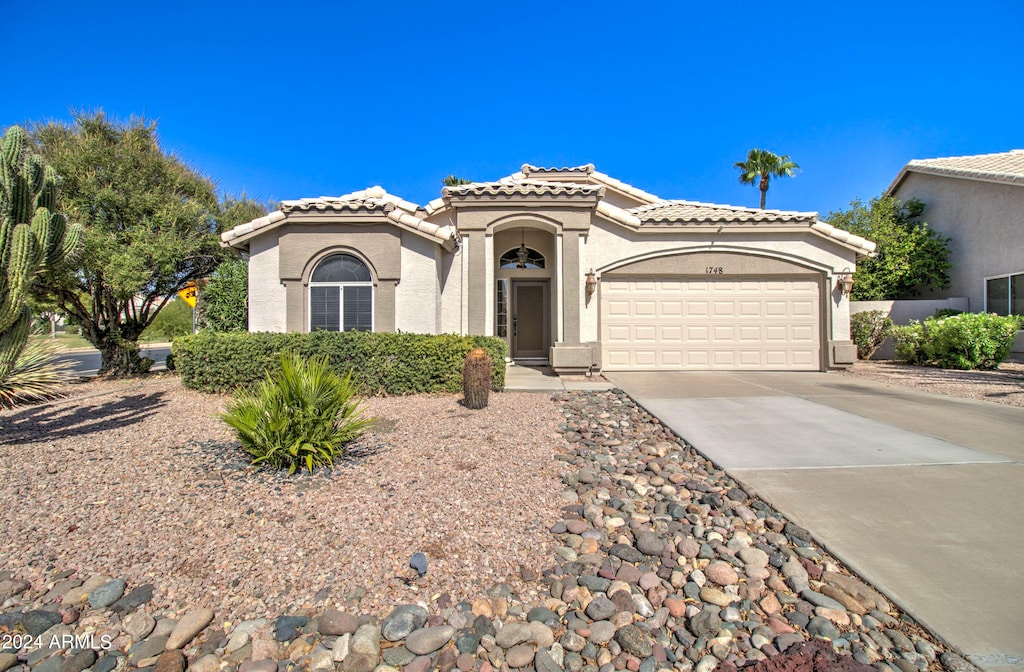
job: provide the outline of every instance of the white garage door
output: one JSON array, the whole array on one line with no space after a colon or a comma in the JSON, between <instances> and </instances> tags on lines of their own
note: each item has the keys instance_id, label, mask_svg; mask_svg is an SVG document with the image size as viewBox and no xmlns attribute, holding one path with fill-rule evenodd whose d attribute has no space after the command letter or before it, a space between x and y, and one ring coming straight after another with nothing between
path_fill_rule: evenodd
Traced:
<instances>
[{"instance_id":1,"label":"white garage door","mask_svg":"<svg viewBox=\"0 0 1024 672\"><path fill-rule=\"evenodd\" d=\"M701 279L672 280L606 279L601 282L601 334L604 368L609 371L630 370L820 370L820 293L818 281L812 278L732 279Z\"/></svg>"}]
</instances>

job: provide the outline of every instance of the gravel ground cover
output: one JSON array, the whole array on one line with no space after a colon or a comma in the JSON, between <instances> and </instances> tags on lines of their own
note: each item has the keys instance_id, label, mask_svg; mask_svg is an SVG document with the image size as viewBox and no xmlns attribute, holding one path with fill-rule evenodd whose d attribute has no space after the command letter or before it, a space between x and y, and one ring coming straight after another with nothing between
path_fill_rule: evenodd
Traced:
<instances>
[{"instance_id":1,"label":"gravel ground cover","mask_svg":"<svg viewBox=\"0 0 1024 672\"><path fill-rule=\"evenodd\" d=\"M0 564L36 584L56 568L122 576L132 584L158 583L156 603L172 607L212 601L220 618L256 618L309 602L322 589L373 610L419 591L430 594L447 593L457 600L537 562L553 544L546 532L557 512L557 466L553 459L557 417L550 401L541 395L506 393L492 396L490 405L480 413L463 408L452 395L367 399L366 414L381 419L377 427L351 445L349 456L337 469L292 478L261 472L254 476L228 428L216 417L226 398L184 390L175 376L137 381L96 381L76 387L67 400L0 413L0 510L4 511L5 538L13 542L0 545ZM428 553L434 569L423 586L405 585L409 557L416 551Z\"/></svg>"},{"instance_id":2,"label":"gravel ground cover","mask_svg":"<svg viewBox=\"0 0 1024 672\"><path fill-rule=\"evenodd\" d=\"M896 386L909 387L932 393L975 399L1016 406L1024 406L1024 362L1004 362L998 369L990 371L962 371L907 365L897 361L879 360L858 361L852 369L841 371L842 375L873 380Z\"/></svg>"},{"instance_id":3,"label":"gravel ground cover","mask_svg":"<svg viewBox=\"0 0 1024 672\"><path fill-rule=\"evenodd\" d=\"M495 395L485 412L468 412L450 395L368 400L368 411L383 420L336 470L292 479L251 471L214 415L225 399L184 391L173 377L133 383L99 381L80 387L74 400L0 413L0 499L13 542L0 548L0 634L96 638L84 645L34 643L0 651L0 672L118 672L134 668L156 672L279 672L428 672L522 670L529 672L634 672L734 670L764 660L815 637L827 640L849 663L891 672L974 670L817 546L810 534L748 494L620 392ZM430 570L418 580L407 564L412 551L425 552Z\"/></svg>"}]
</instances>

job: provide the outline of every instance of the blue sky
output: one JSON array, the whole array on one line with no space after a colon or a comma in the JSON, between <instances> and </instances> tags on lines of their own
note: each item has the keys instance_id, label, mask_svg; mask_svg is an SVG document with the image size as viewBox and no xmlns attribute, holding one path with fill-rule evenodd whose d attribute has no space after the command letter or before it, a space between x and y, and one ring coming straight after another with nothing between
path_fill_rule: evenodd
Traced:
<instances>
[{"instance_id":1,"label":"blue sky","mask_svg":"<svg viewBox=\"0 0 1024 672\"><path fill-rule=\"evenodd\" d=\"M772 182L767 207L825 213L879 194L910 159L1024 149L1024 6L1020 0L961 2L609 2L595 1L519 3L341 2L16 3L4 9L9 88L0 101L0 126L48 119L69 120L73 109L102 109L114 117L142 115L157 121L162 145L217 182L221 191L275 200L345 193L377 184L420 205L437 196L446 174L488 181L513 173L524 163L561 166L594 163L600 171L661 196L756 207L758 191L739 184L733 164L755 146L790 155L802 168L795 178Z\"/></svg>"}]
</instances>

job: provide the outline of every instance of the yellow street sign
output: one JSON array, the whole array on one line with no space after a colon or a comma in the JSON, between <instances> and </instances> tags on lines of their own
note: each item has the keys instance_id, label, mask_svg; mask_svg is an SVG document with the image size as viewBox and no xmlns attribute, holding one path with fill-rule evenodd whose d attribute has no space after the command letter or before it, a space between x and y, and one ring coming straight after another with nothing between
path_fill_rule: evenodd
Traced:
<instances>
[{"instance_id":1,"label":"yellow street sign","mask_svg":"<svg viewBox=\"0 0 1024 672\"><path fill-rule=\"evenodd\" d=\"M195 282L192 282L177 293L179 297L192 308L195 308L197 299L197 286Z\"/></svg>"}]
</instances>

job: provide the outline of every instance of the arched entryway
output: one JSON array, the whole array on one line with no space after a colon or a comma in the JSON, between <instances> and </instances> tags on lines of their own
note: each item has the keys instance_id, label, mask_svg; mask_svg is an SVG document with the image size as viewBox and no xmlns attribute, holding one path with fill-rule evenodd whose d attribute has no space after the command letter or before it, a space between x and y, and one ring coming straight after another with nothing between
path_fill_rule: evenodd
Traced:
<instances>
[{"instance_id":1,"label":"arched entryway","mask_svg":"<svg viewBox=\"0 0 1024 672\"><path fill-rule=\"evenodd\" d=\"M507 227L494 233L494 264L495 290L494 299L495 335L505 339L508 344L510 356L513 360L526 363L547 361L554 336L555 313L553 305L553 287L556 277L556 237L548 231L523 225Z\"/></svg>"}]
</instances>

